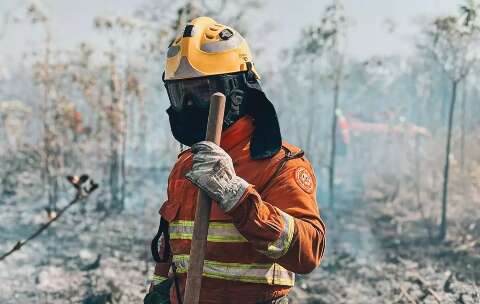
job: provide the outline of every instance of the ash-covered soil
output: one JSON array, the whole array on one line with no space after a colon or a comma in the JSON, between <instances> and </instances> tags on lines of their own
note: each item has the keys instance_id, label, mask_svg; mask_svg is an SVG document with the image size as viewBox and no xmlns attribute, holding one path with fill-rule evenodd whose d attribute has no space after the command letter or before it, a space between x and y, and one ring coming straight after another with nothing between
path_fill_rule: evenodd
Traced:
<instances>
[{"instance_id":1,"label":"ash-covered soil","mask_svg":"<svg viewBox=\"0 0 480 304\"><path fill-rule=\"evenodd\" d=\"M102 188L85 202L76 204L46 231L0 263L0 303L5 304L42 303L82 303L89 304L112 303L142 303L146 288L146 282L154 266L151 261L150 252L150 241L158 227L158 209L165 198L164 188L157 185L165 182L160 177L130 182L127 193L132 193L127 198L124 211L119 213L114 210L104 210L107 195ZM5 252L12 248L16 240L25 239L47 220L43 201L17 200L18 196L4 197L1 202L0 225L0 253ZM64 206L70 197L66 196L59 206ZM69 191L72 198L75 192Z\"/></svg>"},{"instance_id":2,"label":"ash-covered soil","mask_svg":"<svg viewBox=\"0 0 480 304\"><path fill-rule=\"evenodd\" d=\"M480 246L475 226L469 225L466 229L471 229L469 238L458 238L455 231L444 243L437 243L429 238L423 223L418 221L408 225L402 223L400 213L393 204L352 196L348 199L339 199L334 213L326 206L322 206L322 216L327 220L328 244L326 255L321 267L308 276L300 276L290 298L293 303L480 303ZM149 242L157 227L157 211L165 195L157 179L131 182L128 193L132 193L122 213L99 211L104 195L101 191L89 199L85 206L75 206L46 232L0 263L0 303L10 304L37 303L82 303L86 304L117 303L142 303L146 288L145 282L153 268L149 251ZM2 199L0 228L0 252L7 251L18 240L26 237L45 221L44 203L40 201L32 203L25 194L21 201L14 197Z\"/></svg>"},{"instance_id":3,"label":"ash-covered soil","mask_svg":"<svg viewBox=\"0 0 480 304\"><path fill-rule=\"evenodd\" d=\"M450 240L440 243L428 238L425 229L421 229L422 223L418 223L414 226L401 229L398 224L399 219L392 215L392 206L386 203L343 200L337 204L336 212L324 211L323 215L328 221L328 246L325 259L320 268L309 275L300 278L291 296L291 303L420 303L450 303L473 304L480 303L480 241L461 242Z\"/></svg>"}]
</instances>

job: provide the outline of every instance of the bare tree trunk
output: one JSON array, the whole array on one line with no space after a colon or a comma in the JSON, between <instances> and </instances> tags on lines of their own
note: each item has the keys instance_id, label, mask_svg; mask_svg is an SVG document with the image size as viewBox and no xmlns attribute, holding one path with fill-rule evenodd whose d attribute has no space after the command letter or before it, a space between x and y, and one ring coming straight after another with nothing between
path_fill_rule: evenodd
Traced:
<instances>
[{"instance_id":1,"label":"bare tree trunk","mask_svg":"<svg viewBox=\"0 0 480 304\"><path fill-rule=\"evenodd\" d=\"M414 167L415 173L415 187L416 201L418 208L426 229L430 241L432 241L434 237L433 236L432 227L423 207L421 196L421 188L422 190L421 184L422 180L421 179L421 175L422 169L421 171L420 150L420 136L416 134L415 139L415 158L414 162L415 168Z\"/></svg>"},{"instance_id":2,"label":"bare tree trunk","mask_svg":"<svg viewBox=\"0 0 480 304\"><path fill-rule=\"evenodd\" d=\"M120 204L119 187L120 163L119 159L120 155L119 150L119 138L120 136L118 128L115 128L115 124L114 119L118 119L118 115L117 111L119 111L117 89L115 84L116 78L114 70L112 70L112 76L110 88L112 96L111 97L111 102L112 120L110 123L110 178L109 182L110 184L111 201L112 199L113 209L117 210L123 208L118 204Z\"/></svg>"},{"instance_id":3,"label":"bare tree trunk","mask_svg":"<svg viewBox=\"0 0 480 304\"><path fill-rule=\"evenodd\" d=\"M315 117L315 111L316 113L314 106L307 111L308 113L308 121L307 130L306 141L304 146L307 153L312 153L313 156L312 145L312 136L314 127Z\"/></svg>"},{"instance_id":4,"label":"bare tree trunk","mask_svg":"<svg viewBox=\"0 0 480 304\"><path fill-rule=\"evenodd\" d=\"M447 230L447 202L448 190L449 170L450 160L451 142L451 138L453 123L453 117L455 105L457 97L457 88L459 81L454 79L452 82L452 89L450 105L449 114L448 127L445 158L444 175L443 185L442 200L441 221L439 229L439 240L444 240L446 236Z\"/></svg>"},{"instance_id":5,"label":"bare tree trunk","mask_svg":"<svg viewBox=\"0 0 480 304\"><path fill-rule=\"evenodd\" d=\"M138 94L139 103L140 107L140 121L139 125L140 129L139 135L140 143L139 148L141 157L145 159L147 158L147 127L148 125L147 120L148 118L146 114L145 108L145 104L144 100L143 95L140 91Z\"/></svg>"},{"instance_id":6,"label":"bare tree trunk","mask_svg":"<svg viewBox=\"0 0 480 304\"><path fill-rule=\"evenodd\" d=\"M115 64L114 48L112 46L112 53L110 59L110 82L111 102L112 120L110 123L110 153L111 157L110 162L110 190L113 209L117 212L122 212L124 208L123 193L121 176L124 171L123 164L122 164L124 155L122 152L122 147L125 142L125 110L123 106L122 87L120 83L119 75L116 69Z\"/></svg>"},{"instance_id":7,"label":"bare tree trunk","mask_svg":"<svg viewBox=\"0 0 480 304\"><path fill-rule=\"evenodd\" d=\"M126 159L127 135L128 125L127 115L124 109L123 114L123 118L125 123L124 125L124 129L122 135L122 150L120 168L121 181L120 198L120 204L122 209L122 211L125 203L126 181L126 167L125 163Z\"/></svg>"},{"instance_id":8,"label":"bare tree trunk","mask_svg":"<svg viewBox=\"0 0 480 304\"><path fill-rule=\"evenodd\" d=\"M111 148L110 171L110 188L112 203L114 207L114 210L118 208L117 204L119 203L119 195L118 197L119 191L119 162L118 158L119 158L118 152L116 147L112 145ZM112 138L112 142L114 141Z\"/></svg>"},{"instance_id":9,"label":"bare tree trunk","mask_svg":"<svg viewBox=\"0 0 480 304\"><path fill-rule=\"evenodd\" d=\"M307 131L306 142L304 146L305 150L313 155L311 147L312 135L314 127L315 119L315 115L317 104L314 100L315 77L314 68L314 60L311 60L311 78L310 95L310 99L309 103L313 106L311 107L307 107L307 111L308 122Z\"/></svg>"},{"instance_id":10,"label":"bare tree trunk","mask_svg":"<svg viewBox=\"0 0 480 304\"><path fill-rule=\"evenodd\" d=\"M54 147L55 135L52 129L53 128L53 124L51 120L51 111L50 98L49 98L52 81L50 73L50 49L51 35L48 26L44 23L45 37L45 54L43 66L44 72L43 80L44 82L43 107L42 111L43 127L43 156L44 160L42 176L42 182L45 187L46 185L46 190L48 201L48 207L51 211L56 209L57 195L58 188L56 178L56 171L55 173L52 162L57 158L53 155Z\"/></svg>"},{"instance_id":11,"label":"bare tree trunk","mask_svg":"<svg viewBox=\"0 0 480 304\"><path fill-rule=\"evenodd\" d=\"M461 126L460 149L460 167L462 174L464 173L465 163L465 131L466 127L465 122L466 111L467 95L466 81L465 81L462 86L462 90L461 113L460 122Z\"/></svg>"},{"instance_id":12,"label":"bare tree trunk","mask_svg":"<svg viewBox=\"0 0 480 304\"><path fill-rule=\"evenodd\" d=\"M329 203L330 207L333 207L335 202L334 179L335 181L335 167L336 145L337 121L337 113L339 95L340 85L340 75L337 76L335 80L334 91L333 105L332 114L331 137L331 145L329 171ZM338 72L339 75L342 72Z\"/></svg>"}]
</instances>

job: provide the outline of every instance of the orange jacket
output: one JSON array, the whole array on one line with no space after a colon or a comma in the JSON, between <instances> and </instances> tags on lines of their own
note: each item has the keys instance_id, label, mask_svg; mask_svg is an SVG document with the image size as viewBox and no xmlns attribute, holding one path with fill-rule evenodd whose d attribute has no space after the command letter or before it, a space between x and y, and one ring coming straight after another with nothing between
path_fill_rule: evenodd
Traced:
<instances>
[{"instance_id":1,"label":"orange jacket","mask_svg":"<svg viewBox=\"0 0 480 304\"><path fill-rule=\"evenodd\" d=\"M288 150L293 154L300 152L298 148L284 142L283 149L272 158L263 160L251 160L249 152L249 141L254 128L252 118L244 117L222 133L221 147L232 157L237 175L243 178L251 185L236 206L227 215L214 202L212 205L209 232L200 299L200 303L254 303L268 300L286 295L294 284L294 273L309 273L319 265L325 246L325 226L319 215L316 199L316 179L310 163L303 156L283 162ZM192 153L187 150L181 154L170 175L168 183L168 199L161 208L160 215L169 222L170 242L173 261L179 275L180 289L183 296L184 291L197 194L197 188L184 177L192 166ZM174 286L170 292L172 304L177 302ZM157 264L157 279L168 274L160 272L160 268L167 269Z\"/></svg>"}]
</instances>

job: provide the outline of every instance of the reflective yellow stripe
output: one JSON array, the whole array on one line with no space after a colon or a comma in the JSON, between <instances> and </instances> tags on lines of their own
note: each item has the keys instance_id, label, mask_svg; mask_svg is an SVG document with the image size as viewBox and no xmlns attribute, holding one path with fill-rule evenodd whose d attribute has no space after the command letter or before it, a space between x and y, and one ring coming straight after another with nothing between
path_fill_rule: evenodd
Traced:
<instances>
[{"instance_id":1,"label":"reflective yellow stripe","mask_svg":"<svg viewBox=\"0 0 480 304\"><path fill-rule=\"evenodd\" d=\"M209 227L207 241L214 242L248 242L238 231L235 226L231 223L214 222L210 222ZM192 238L194 221L178 220L170 223L169 227L170 239L178 239L191 240Z\"/></svg>"},{"instance_id":2,"label":"reflective yellow stripe","mask_svg":"<svg viewBox=\"0 0 480 304\"><path fill-rule=\"evenodd\" d=\"M151 282L155 285L159 284L169 279L166 277L156 275L152 275L151 280Z\"/></svg>"},{"instance_id":3,"label":"reflective yellow stripe","mask_svg":"<svg viewBox=\"0 0 480 304\"><path fill-rule=\"evenodd\" d=\"M203 276L213 278L227 280L276 285L294 286L295 274L276 263L262 264L252 264L228 263L206 260L204 262ZM181 273L185 273L188 271L189 261L189 255L173 255L173 261L177 268L177 272Z\"/></svg>"},{"instance_id":4,"label":"reflective yellow stripe","mask_svg":"<svg viewBox=\"0 0 480 304\"><path fill-rule=\"evenodd\" d=\"M284 228L279 238L268 246L267 250L257 250L260 252L273 259L277 259L285 255L289 248L291 244L293 238L294 230L294 221L293 217L282 211L280 212L284 220Z\"/></svg>"}]
</instances>

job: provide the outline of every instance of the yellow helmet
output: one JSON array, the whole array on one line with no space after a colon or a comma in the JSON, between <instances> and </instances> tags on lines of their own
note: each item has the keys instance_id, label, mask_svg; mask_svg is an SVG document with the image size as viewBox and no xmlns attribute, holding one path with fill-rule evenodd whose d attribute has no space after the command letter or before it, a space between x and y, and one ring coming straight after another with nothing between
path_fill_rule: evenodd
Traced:
<instances>
[{"instance_id":1,"label":"yellow helmet","mask_svg":"<svg viewBox=\"0 0 480 304\"><path fill-rule=\"evenodd\" d=\"M208 17L199 17L187 24L182 35L177 37L170 45L167 51L164 80L174 80L194 78L233 73L245 71L252 71L257 79L260 79L253 66L252 57L251 53L246 41L240 34L230 27L218 23L214 20Z\"/></svg>"}]
</instances>

